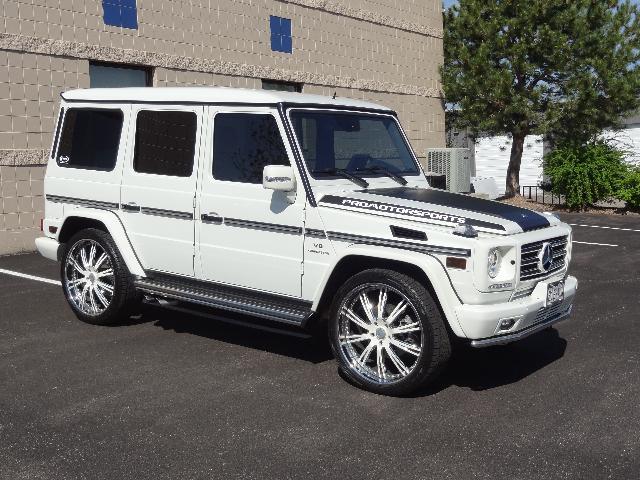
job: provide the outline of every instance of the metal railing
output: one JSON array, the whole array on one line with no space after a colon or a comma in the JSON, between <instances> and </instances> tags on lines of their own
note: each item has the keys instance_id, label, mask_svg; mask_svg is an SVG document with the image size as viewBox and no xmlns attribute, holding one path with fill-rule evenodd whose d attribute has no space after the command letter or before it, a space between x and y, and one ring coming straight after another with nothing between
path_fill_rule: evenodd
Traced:
<instances>
[{"instance_id":1,"label":"metal railing","mask_svg":"<svg viewBox=\"0 0 640 480\"><path fill-rule=\"evenodd\" d=\"M538 203L554 205L565 205L565 199L563 195L556 194L552 192L546 191L540 186L521 186L521 193L523 197L529 200L532 200Z\"/></svg>"}]
</instances>

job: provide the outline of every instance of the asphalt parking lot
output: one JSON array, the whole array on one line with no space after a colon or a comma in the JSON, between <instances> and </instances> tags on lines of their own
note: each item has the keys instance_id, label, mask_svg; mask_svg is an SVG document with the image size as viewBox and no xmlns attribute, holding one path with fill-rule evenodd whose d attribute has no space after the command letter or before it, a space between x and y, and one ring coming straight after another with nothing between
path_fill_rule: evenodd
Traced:
<instances>
[{"instance_id":1,"label":"asphalt parking lot","mask_svg":"<svg viewBox=\"0 0 640 480\"><path fill-rule=\"evenodd\" d=\"M327 345L317 340L267 332L152 308L124 326L98 327L79 323L67 306L58 285L1 273L5 270L56 280L58 266L32 254L0 258L0 479L246 478L265 479L306 478L526 479L531 478L640 479L640 218L581 215L563 215L568 223L616 228L574 227L574 255L571 270L581 282L572 320L515 344L483 350L460 349L437 385L410 398L386 398L358 390L340 378Z\"/></svg>"}]
</instances>

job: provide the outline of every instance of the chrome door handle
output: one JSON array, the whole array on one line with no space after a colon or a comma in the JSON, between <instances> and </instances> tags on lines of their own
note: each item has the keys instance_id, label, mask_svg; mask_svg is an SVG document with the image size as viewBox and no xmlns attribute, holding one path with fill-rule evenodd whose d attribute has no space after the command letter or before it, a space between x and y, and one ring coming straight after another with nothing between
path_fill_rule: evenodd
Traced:
<instances>
[{"instance_id":1,"label":"chrome door handle","mask_svg":"<svg viewBox=\"0 0 640 480\"><path fill-rule=\"evenodd\" d=\"M223 223L223 217L220 216L216 213L211 212L211 213L201 215L201 220L203 223L218 224L218 225Z\"/></svg>"},{"instance_id":2,"label":"chrome door handle","mask_svg":"<svg viewBox=\"0 0 640 480\"><path fill-rule=\"evenodd\" d=\"M134 202L128 202L130 203L122 204L120 208L124 211L133 212L139 212L141 211L141 207Z\"/></svg>"}]
</instances>

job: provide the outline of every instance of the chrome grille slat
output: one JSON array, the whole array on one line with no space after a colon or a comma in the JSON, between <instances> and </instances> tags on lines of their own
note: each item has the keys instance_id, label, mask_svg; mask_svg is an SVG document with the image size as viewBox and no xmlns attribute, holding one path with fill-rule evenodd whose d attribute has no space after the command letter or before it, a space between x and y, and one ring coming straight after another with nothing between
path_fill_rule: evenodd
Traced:
<instances>
[{"instance_id":1,"label":"chrome grille slat","mask_svg":"<svg viewBox=\"0 0 640 480\"><path fill-rule=\"evenodd\" d=\"M521 246L520 271L520 280L523 281L536 279L548 276L564 268L566 263L568 237L557 237L546 240L534 242ZM554 250L553 255L553 262L548 271L541 271L538 267L538 256L540 251L545 243L549 243Z\"/></svg>"}]
</instances>

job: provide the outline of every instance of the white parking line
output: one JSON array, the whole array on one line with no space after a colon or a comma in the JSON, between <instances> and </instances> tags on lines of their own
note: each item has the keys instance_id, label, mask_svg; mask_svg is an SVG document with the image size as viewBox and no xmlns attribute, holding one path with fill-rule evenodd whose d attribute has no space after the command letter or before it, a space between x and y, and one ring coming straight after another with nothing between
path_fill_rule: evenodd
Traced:
<instances>
[{"instance_id":1,"label":"white parking line","mask_svg":"<svg viewBox=\"0 0 640 480\"><path fill-rule=\"evenodd\" d=\"M615 247L619 247L619 245L611 244L600 243L586 242L576 241L572 241L572 243L577 244L593 245L600 246Z\"/></svg>"},{"instance_id":2,"label":"white parking line","mask_svg":"<svg viewBox=\"0 0 640 480\"><path fill-rule=\"evenodd\" d=\"M0 274L4 274L22 278L60 286L61 286L61 282L56 280L26 274L18 272L2 269L0 269Z\"/></svg>"},{"instance_id":3,"label":"white parking line","mask_svg":"<svg viewBox=\"0 0 640 480\"><path fill-rule=\"evenodd\" d=\"M593 228L606 229L623 231L640 232L640 230L638 229L622 228L617 227L601 226L594 225L578 224L568 224L572 226L584 227Z\"/></svg>"}]
</instances>

